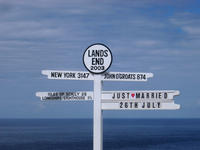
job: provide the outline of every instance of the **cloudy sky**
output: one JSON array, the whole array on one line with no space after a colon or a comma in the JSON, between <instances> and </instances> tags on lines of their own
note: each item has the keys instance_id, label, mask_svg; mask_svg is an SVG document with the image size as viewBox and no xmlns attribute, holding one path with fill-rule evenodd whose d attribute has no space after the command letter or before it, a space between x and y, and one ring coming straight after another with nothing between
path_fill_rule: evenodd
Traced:
<instances>
[{"instance_id":1,"label":"cloudy sky","mask_svg":"<svg viewBox=\"0 0 200 150\"><path fill-rule=\"evenodd\" d=\"M82 62L82 56L85 49L90 45L98 42L103 43L111 49L114 57L113 63L109 71L138 72L150 72L154 73L154 77L147 82L143 83L127 82L104 82L104 90L180 90L182 95L175 97L175 103L181 104L181 109L174 111L105 111L103 115L108 118L126 118L200 118L200 42L200 2L193 0L171 0L167 1L161 0L129 0L125 1L119 0L100 1L94 0L33 0L0 0L0 91L1 95L0 102L0 118L92 118L93 112L93 102L42 102L35 96L35 92L40 91L84 91L93 89L93 85L92 81L48 80L45 76L41 75L41 70L45 69L86 71Z\"/></svg>"}]
</instances>

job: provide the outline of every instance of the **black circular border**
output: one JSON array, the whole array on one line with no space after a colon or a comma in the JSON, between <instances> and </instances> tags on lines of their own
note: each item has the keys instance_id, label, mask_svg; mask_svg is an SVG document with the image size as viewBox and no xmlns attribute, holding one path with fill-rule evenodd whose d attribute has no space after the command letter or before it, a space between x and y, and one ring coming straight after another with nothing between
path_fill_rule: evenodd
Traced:
<instances>
[{"instance_id":1,"label":"black circular border","mask_svg":"<svg viewBox=\"0 0 200 150\"><path fill-rule=\"evenodd\" d=\"M111 50L104 44L100 43L97 43L93 44L87 47L84 52L82 58L83 63L85 67L90 73L97 74L101 74L105 72L109 69L111 65L113 60L113 56ZM105 70L101 72L98 72L98 73L90 71L85 64L84 60L84 56L88 48L92 47L93 46L95 45L101 45L106 47L109 51L111 55L111 62L108 68Z\"/></svg>"}]
</instances>

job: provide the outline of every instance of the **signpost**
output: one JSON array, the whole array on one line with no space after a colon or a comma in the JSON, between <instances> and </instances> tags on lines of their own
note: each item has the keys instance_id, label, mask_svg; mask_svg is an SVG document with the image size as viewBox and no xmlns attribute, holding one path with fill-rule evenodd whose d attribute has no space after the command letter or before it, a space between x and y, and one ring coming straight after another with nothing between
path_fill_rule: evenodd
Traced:
<instances>
[{"instance_id":1,"label":"signpost","mask_svg":"<svg viewBox=\"0 0 200 150\"><path fill-rule=\"evenodd\" d=\"M102 81L141 81L145 82L149 78L154 77L152 73L125 72L106 72L109 68L111 66L113 57L111 51L107 46L103 44L98 43L90 46L86 49L83 55L83 63L86 68L89 72L83 71L67 71L47 70L43 70L41 74L47 75L48 79L73 80L94 80L94 91L63 92L37 92L36 96L40 97L42 101L50 101L54 100L67 101L94 101L93 112L93 150L103 150L103 124L102 111L105 110L172 110L179 109L180 105L174 103L173 96L179 95L179 91L171 90L144 91L102 91Z\"/></svg>"},{"instance_id":2,"label":"signpost","mask_svg":"<svg viewBox=\"0 0 200 150\"><path fill-rule=\"evenodd\" d=\"M102 150L103 145L102 140L103 142L102 131L102 119L101 98L101 93L102 87L101 74L108 70L112 63L112 54L109 48L103 44L97 43L99 44L94 44L88 47L85 51L83 55L83 63L88 71L94 74L94 98L93 117L93 149L96 150Z\"/></svg>"}]
</instances>

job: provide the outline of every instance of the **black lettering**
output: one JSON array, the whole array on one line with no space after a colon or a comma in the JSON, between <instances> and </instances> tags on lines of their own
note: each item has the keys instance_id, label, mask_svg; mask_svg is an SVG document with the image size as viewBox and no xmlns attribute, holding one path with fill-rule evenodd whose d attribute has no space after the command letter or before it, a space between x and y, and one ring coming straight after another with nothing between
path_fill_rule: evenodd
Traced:
<instances>
[{"instance_id":1,"label":"black lettering","mask_svg":"<svg viewBox=\"0 0 200 150\"><path fill-rule=\"evenodd\" d=\"M130 97L130 93L127 93L127 97L129 100Z\"/></svg>"},{"instance_id":2,"label":"black lettering","mask_svg":"<svg viewBox=\"0 0 200 150\"><path fill-rule=\"evenodd\" d=\"M106 73L104 75L104 79L115 79L116 75L115 77L115 74L112 74Z\"/></svg>"},{"instance_id":3,"label":"black lettering","mask_svg":"<svg viewBox=\"0 0 200 150\"><path fill-rule=\"evenodd\" d=\"M130 102L130 108L134 107L131 105L134 103Z\"/></svg>"},{"instance_id":4,"label":"black lettering","mask_svg":"<svg viewBox=\"0 0 200 150\"><path fill-rule=\"evenodd\" d=\"M142 103L142 108L145 108L145 102Z\"/></svg>"},{"instance_id":5,"label":"black lettering","mask_svg":"<svg viewBox=\"0 0 200 150\"><path fill-rule=\"evenodd\" d=\"M112 97L112 99L115 99L115 92Z\"/></svg>"},{"instance_id":6,"label":"black lettering","mask_svg":"<svg viewBox=\"0 0 200 150\"><path fill-rule=\"evenodd\" d=\"M57 75L58 73L58 77L62 77L62 73L58 72Z\"/></svg>"},{"instance_id":7,"label":"black lettering","mask_svg":"<svg viewBox=\"0 0 200 150\"><path fill-rule=\"evenodd\" d=\"M51 77L55 77L55 72L51 72Z\"/></svg>"},{"instance_id":8,"label":"black lettering","mask_svg":"<svg viewBox=\"0 0 200 150\"><path fill-rule=\"evenodd\" d=\"M97 50L93 50L92 53L93 58L94 57L98 57L99 54Z\"/></svg>"},{"instance_id":9,"label":"black lettering","mask_svg":"<svg viewBox=\"0 0 200 150\"><path fill-rule=\"evenodd\" d=\"M128 108L128 102L125 102L125 108Z\"/></svg>"},{"instance_id":10,"label":"black lettering","mask_svg":"<svg viewBox=\"0 0 200 150\"><path fill-rule=\"evenodd\" d=\"M158 102L158 108L161 108L161 104L162 103Z\"/></svg>"},{"instance_id":11,"label":"black lettering","mask_svg":"<svg viewBox=\"0 0 200 150\"><path fill-rule=\"evenodd\" d=\"M87 96L86 92L83 92L81 96Z\"/></svg>"},{"instance_id":12,"label":"black lettering","mask_svg":"<svg viewBox=\"0 0 200 150\"><path fill-rule=\"evenodd\" d=\"M155 105L155 103L152 103L152 108L156 108Z\"/></svg>"},{"instance_id":13,"label":"black lettering","mask_svg":"<svg viewBox=\"0 0 200 150\"><path fill-rule=\"evenodd\" d=\"M120 102L120 108L123 108L123 102Z\"/></svg>"},{"instance_id":14,"label":"black lettering","mask_svg":"<svg viewBox=\"0 0 200 150\"><path fill-rule=\"evenodd\" d=\"M103 65L104 63L104 59L102 58L92 58L92 65Z\"/></svg>"},{"instance_id":15,"label":"black lettering","mask_svg":"<svg viewBox=\"0 0 200 150\"><path fill-rule=\"evenodd\" d=\"M92 57L90 53L90 50L88 50L88 57Z\"/></svg>"},{"instance_id":16,"label":"black lettering","mask_svg":"<svg viewBox=\"0 0 200 150\"><path fill-rule=\"evenodd\" d=\"M141 98L144 98L144 93L142 93Z\"/></svg>"},{"instance_id":17,"label":"black lettering","mask_svg":"<svg viewBox=\"0 0 200 150\"><path fill-rule=\"evenodd\" d=\"M92 58L92 65L96 65L96 58Z\"/></svg>"},{"instance_id":18,"label":"black lettering","mask_svg":"<svg viewBox=\"0 0 200 150\"><path fill-rule=\"evenodd\" d=\"M138 108L138 103L136 101L134 104L135 109L136 108Z\"/></svg>"},{"instance_id":19,"label":"black lettering","mask_svg":"<svg viewBox=\"0 0 200 150\"><path fill-rule=\"evenodd\" d=\"M145 81L146 78L146 74L143 74L143 78Z\"/></svg>"},{"instance_id":20,"label":"black lettering","mask_svg":"<svg viewBox=\"0 0 200 150\"><path fill-rule=\"evenodd\" d=\"M151 108L151 103L149 102L147 102L147 108Z\"/></svg>"},{"instance_id":21,"label":"black lettering","mask_svg":"<svg viewBox=\"0 0 200 150\"><path fill-rule=\"evenodd\" d=\"M61 77L62 77L62 73L60 72L51 72L51 77L56 77L54 78Z\"/></svg>"},{"instance_id":22,"label":"black lettering","mask_svg":"<svg viewBox=\"0 0 200 150\"><path fill-rule=\"evenodd\" d=\"M89 77L89 73L86 73L86 78L88 78Z\"/></svg>"},{"instance_id":23,"label":"black lettering","mask_svg":"<svg viewBox=\"0 0 200 150\"><path fill-rule=\"evenodd\" d=\"M122 93L122 99L126 98L125 97L125 93Z\"/></svg>"},{"instance_id":24,"label":"black lettering","mask_svg":"<svg viewBox=\"0 0 200 150\"><path fill-rule=\"evenodd\" d=\"M159 93L159 99L161 99L161 93Z\"/></svg>"},{"instance_id":25,"label":"black lettering","mask_svg":"<svg viewBox=\"0 0 200 150\"><path fill-rule=\"evenodd\" d=\"M149 98L149 93L146 93L146 98Z\"/></svg>"},{"instance_id":26,"label":"black lettering","mask_svg":"<svg viewBox=\"0 0 200 150\"><path fill-rule=\"evenodd\" d=\"M108 55L108 50L92 50L92 53L89 49L88 51L88 57L107 57Z\"/></svg>"},{"instance_id":27,"label":"black lettering","mask_svg":"<svg viewBox=\"0 0 200 150\"><path fill-rule=\"evenodd\" d=\"M158 94L156 93L154 93L155 97L155 100L158 96Z\"/></svg>"},{"instance_id":28,"label":"black lettering","mask_svg":"<svg viewBox=\"0 0 200 150\"><path fill-rule=\"evenodd\" d=\"M72 74L71 77L74 78L75 78L75 73L70 73Z\"/></svg>"},{"instance_id":29,"label":"black lettering","mask_svg":"<svg viewBox=\"0 0 200 150\"><path fill-rule=\"evenodd\" d=\"M117 93L117 99L120 99L120 93Z\"/></svg>"},{"instance_id":30,"label":"black lettering","mask_svg":"<svg viewBox=\"0 0 200 150\"><path fill-rule=\"evenodd\" d=\"M161 108L161 103L160 102L156 103L158 104L158 108Z\"/></svg>"},{"instance_id":31,"label":"black lettering","mask_svg":"<svg viewBox=\"0 0 200 150\"><path fill-rule=\"evenodd\" d=\"M60 96L64 96L65 93L64 92L60 92L59 95Z\"/></svg>"},{"instance_id":32,"label":"black lettering","mask_svg":"<svg viewBox=\"0 0 200 150\"><path fill-rule=\"evenodd\" d=\"M168 97L168 93L164 93L164 98L167 99Z\"/></svg>"},{"instance_id":33,"label":"black lettering","mask_svg":"<svg viewBox=\"0 0 200 150\"><path fill-rule=\"evenodd\" d=\"M136 98L140 98L140 93L136 93Z\"/></svg>"},{"instance_id":34,"label":"black lettering","mask_svg":"<svg viewBox=\"0 0 200 150\"><path fill-rule=\"evenodd\" d=\"M132 75L132 79L135 79L135 76L137 75L133 74Z\"/></svg>"},{"instance_id":35,"label":"black lettering","mask_svg":"<svg viewBox=\"0 0 200 150\"><path fill-rule=\"evenodd\" d=\"M140 74L137 74L137 79L140 79Z\"/></svg>"},{"instance_id":36,"label":"black lettering","mask_svg":"<svg viewBox=\"0 0 200 150\"><path fill-rule=\"evenodd\" d=\"M107 57L108 55L108 50L104 50L104 57Z\"/></svg>"},{"instance_id":37,"label":"black lettering","mask_svg":"<svg viewBox=\"0 0 200 150\"><path fill-rule=\"evenodd\" d=\"M151 97L153 100L154 97L154 93L151 93Z\"/></svg>"}]
</instances>

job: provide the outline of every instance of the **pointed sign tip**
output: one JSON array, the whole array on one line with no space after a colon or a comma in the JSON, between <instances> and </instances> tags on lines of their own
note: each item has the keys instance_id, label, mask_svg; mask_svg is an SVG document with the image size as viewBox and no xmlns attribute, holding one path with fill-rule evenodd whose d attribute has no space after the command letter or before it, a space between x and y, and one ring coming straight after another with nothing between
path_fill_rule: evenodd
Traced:
<instances>
[{"instance_id":1,"label":"pointed sign tip","mask_svg":"<svg viewBox=\"0 0 200 150\"><path fill-rule=\"evenodd\" d=\"M47 71L46 70L42 70L41 72L43 75L47 75Z\"/></svg>"},{"instance_id":2,"label":"pointed sign tip","mask_svg":"<svg viewBox=\"0 0 200 150\"><path fill-rule=\"evenodd\" d=\"M149 73L149 77L154 77L154 74L153 73Z\"/></svg>"},{"instance_id":3,"label":"pointed sign tip","mask_svg":"<svg viewBox=\"0 0 200 150\"><path fill-rule=\"evenodd\" d=\"M176 90L178 91L175 91L176 96L177 95L180 95L180 91Z\"/></svg>"},{"instance_id":4,"label":"pointed sign tip","mask_svg":"<svg viewBox=\"0 0 200 150\"><path fill-rule=\"evenodd\" d=\"M40 93L39 95L40 92L37 92L34 94L38 97L40 97Z\"/></svg>"},{"instance_id":5,"label":"pointed sign tip","mask_svg":"<svg viewBox=\"0 0 200 150\"><path fill-rule=\"evenodd\" d=\"M176 104L176 109L180 109L180 104Z\"/></svg>"}]
</instances>

